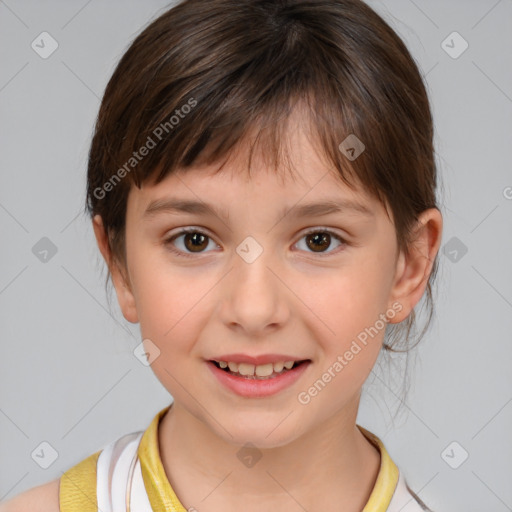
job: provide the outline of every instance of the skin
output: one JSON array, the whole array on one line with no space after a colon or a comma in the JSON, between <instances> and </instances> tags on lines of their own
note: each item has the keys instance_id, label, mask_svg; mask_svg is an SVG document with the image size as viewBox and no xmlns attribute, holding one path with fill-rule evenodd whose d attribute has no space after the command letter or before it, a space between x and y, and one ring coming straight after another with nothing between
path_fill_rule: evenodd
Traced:
<instances>
[{"instance_id":1,"label":"skin","mask_svg":"<svg viewBox=\"0 0 512 512\"><path fill-rule=\"evenodd\" d=\"M128 322L140 322L142 338L151 340L161 351L150 367L175 401L159 428L160 454L167 477L184 506L206 511L243 509L250 512L276 506L291 511L360 511L367 502L379 471L380 455L355 426L362 386L374 365L382 345L385 329L381 329L353 359L307 404L298 403L297 394L308 389L348 349L361 331L375 324L381 314L393 310L392 324L405 319L423 295L441 239L442 215L436 208L423 212L417 224L416 242L408 258L398 252L392 216L388 219L384 206L360 188L354 192L333 175L313 148L303 130L294 130L289 138L295 176L279 177L254 156L251 178L240 170L247 160L233 158L217 176L206 166L171 175L159 184L132 188L128 198L126 226L127 266L124 273L112 263L110 269L121 309ZM249 354L282 353L313 361L295 385L267 398L242 398L222 386L208 369L205 360L231 351ZM164 213L145 221L142 214L151 200L170 196L204 201L226 209L230 219L187 213ZM289 210L295 205L325 198L353 199L370 207L374 215L367 218L356 212L335 213L316 218L294 218ZM172 253L164 241L188 225L209 235L198 254L184 235L173 241L175 248L192 256L188 258ZM328 229L345 240L343 246L333 237L323 253L303 235L308 228ZM263 253L250 265L236 253L236 247L249 235L263 247ZM236 456L239 449L249 441L258 447L262 457L252 468L245 467ZM98 245L107 263L112 258L99 215L92 221ZM285 204L290 215L278 217ZM392 309L398 302L400 313Z\"/></svg>"}]
</instances>

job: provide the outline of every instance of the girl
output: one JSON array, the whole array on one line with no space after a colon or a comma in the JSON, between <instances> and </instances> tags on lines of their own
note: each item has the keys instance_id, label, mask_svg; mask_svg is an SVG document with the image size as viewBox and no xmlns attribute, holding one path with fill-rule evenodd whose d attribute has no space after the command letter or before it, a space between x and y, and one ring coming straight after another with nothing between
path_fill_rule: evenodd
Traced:
<instances>
[{"instance_id":1,"label":"girl","mask_svg":"<svg viewBox=\"0 0 512 512\"><path fill-rule=\"evenodd\" d=\"M59 492L38 501L42 510L81 511L152 511L289 510L363 512L407 512L430 510L410 488L380 439L356 422L362 387L381 350L395 351L397 339L409 343L415 307L425 293L430 301L442 231L442 216L437 206L432 119L427 94L416 64L398 35L361 0L183 0L149 25L126 51L105 90L89 155L87 202L100 252L106 260L123 315L130 322L139 323L143 340L136 355L146 361L175 400L156 415L145 431L129 433L67 470L57 482Z\"/></svg>"}]
</instances>

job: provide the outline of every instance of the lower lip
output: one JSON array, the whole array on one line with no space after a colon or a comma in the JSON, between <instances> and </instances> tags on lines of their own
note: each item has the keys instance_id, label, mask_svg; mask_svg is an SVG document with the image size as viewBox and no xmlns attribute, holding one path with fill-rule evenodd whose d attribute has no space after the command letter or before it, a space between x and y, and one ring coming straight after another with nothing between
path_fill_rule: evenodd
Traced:
<instances>
[{"instance_id":1,"label":"lower lip","mask_svg":"<svg viewBox=\"0 0 512 512\"><path fill-rule=\"evenodd\" d=\"M262 379L251 379L240 376L233 375L219 368L212 361L207 361L208 366L220 382L235 393L241 396L249 398L266 397L277 393L290 386L298 380L310 364L310 360L305 362L290 370L286 371L280 375L272 378Z\"/></svg>"}]
</instances>

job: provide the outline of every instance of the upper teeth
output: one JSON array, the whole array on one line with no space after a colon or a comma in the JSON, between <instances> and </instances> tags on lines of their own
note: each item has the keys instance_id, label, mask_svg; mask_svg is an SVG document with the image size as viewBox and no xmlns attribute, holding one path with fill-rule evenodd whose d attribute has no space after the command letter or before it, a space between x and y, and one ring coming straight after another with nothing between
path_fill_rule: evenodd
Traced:
<instances>
[{"instance_id":1,"label":"upper teeth","mask_svg":"<svg viewBox=\"0 0 512 512\"><path fill-rule=\"evenodd\" d=\"M273 372L280 373L284 368L291 369L294 363L294 361L279 362L260 365L255 365L251 364L219 361L219 365L221 368L225 368L229 366L230 371L240 373L241 375L252 376L257 375L255 376L263 377L270 376Z\"/></svg>"}]
</instances>

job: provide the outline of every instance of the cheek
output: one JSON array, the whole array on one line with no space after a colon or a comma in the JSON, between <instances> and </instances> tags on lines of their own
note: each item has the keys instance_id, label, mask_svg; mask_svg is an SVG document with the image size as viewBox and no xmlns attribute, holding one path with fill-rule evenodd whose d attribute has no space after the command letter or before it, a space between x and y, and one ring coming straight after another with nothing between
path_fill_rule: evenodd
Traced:
<instances>
[{"instance_id":1,"label":"cheek","mask_svg":"<svg viewBox=\"0 0 512 512\"><path fill-rule=\"evenodd\" d=\"M152 371L165 388L176 398L187 401L187 394L183 392L183 387L190 390L190 378L197 370L198 359L194 356L204 323L208 316L206 295L213 284L208 285L202 279L193 279L182 275L166 273L157 267L148 267L138 283L143 283L138 287L136 299L142 338L151 340L153 348L158 355L151 363Z\"/></svg>"},{"instance_id":2,"label":"cheek","mask_svg":"<svg viewBox=\"0 0 512 512\"><path fill-rule=\"evenodd\" d=\"M296 285L297 294L311 312L310 319L316 319L316 323L323 326L323 338L330 338L339 342L346 341L347 337L354 336L366 327L370 327L379 319L379 315L386 312L389 280L383 271L384 266L365 261L354 265L347 266L331 272L322 277L318 276L314 279L309 279L301 286Z\"/></svg>"},{"instance_id":3,"label":"cheek","mask_svg":"<svg viewBox=\"0 0 512 512\"><path fill-rule=\"evenodd\" d=\"M362 259L357 263L333 272L324 278L311 280L308 286L300 287L299 296L305 298L306 309L307 327L319 345L320 364L315 379L319 379L326 385L322 392L324 399L340 407L358 391L370 373L380 352L386 328L386 322L382 320L381 315L385 315L387 306L386 293L388 280L378 262Z\"/></svg>"},{"instance_id":4,"label":"cheek","mask_svg":"<svg viewBox=\"0 0 512 512\"><path fill-rule=\"evenodd\" d=\"M181 353L189 353L201 330L203 322L208 313L205 309L208 305L207 296L214 283L212 278L198 276L194 269L171 271L171 265L165 262L164 258L144 259L142 254L139 263L145 260L145 264L137 264L137 258L133 259L134 265L135 299L143 338L149 338L157 345L163 355L170 356L166 359L171 365L175 359L172 355L177 356Z\"/></svg>"},{"instance_id":5,"label":"cheek","mask_svg":"<svg viewBox=\"0 0 512 512\"><path fill-rule=\"evenodd\" d=\"M332 278L324 280L325 289L316 286L306 302L314 314L308 314L309 321L307 327L319 346L319 366L303 391L299 403L306 404L308 414L320 418L328 414L326 411L338 410L346 406L360 390L375 364L381 349L387 323L379 316L386 313L386 303L382 299L383 294L378 288L378 278L376 270L365 266L358 269L354 268L340 273L338 278Z\"/></svg>"}]
</instances>

